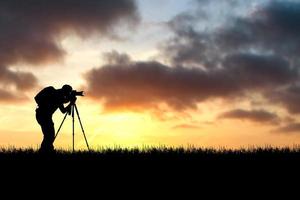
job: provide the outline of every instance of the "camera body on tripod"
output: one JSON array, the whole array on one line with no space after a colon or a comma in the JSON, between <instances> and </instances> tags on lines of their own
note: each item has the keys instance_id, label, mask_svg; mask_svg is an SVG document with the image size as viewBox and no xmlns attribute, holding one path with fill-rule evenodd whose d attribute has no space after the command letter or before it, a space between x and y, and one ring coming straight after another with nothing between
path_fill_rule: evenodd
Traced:
<instances>
[{"instance_id":1,"label":"camera body on tripod","mask_svg":"<svg viewBox=\"0 0 300 200\"><path fill-rule=\"evenodd\" d=\"M84 92L82 91L80 91L72 90L69 97L70 102L73 104L76 102L77 98L77 96L84 96Z\"/></svg>"}]
</instances>

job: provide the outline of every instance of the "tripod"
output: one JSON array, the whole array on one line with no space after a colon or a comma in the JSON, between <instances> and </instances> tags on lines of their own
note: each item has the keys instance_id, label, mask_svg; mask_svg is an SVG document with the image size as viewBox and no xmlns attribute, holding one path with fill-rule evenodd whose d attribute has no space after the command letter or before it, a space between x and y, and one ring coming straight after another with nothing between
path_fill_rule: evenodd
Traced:
<instances>
[{"instance_id":1,"label":"tripod","mask_svg":"<svg viewBox=\"0 0 300 200\"><path fill-rule=\"evenodd\" d=\"M88 151L90 151L89 145L86 137L85 133L80 117L78 109L76 104L74 103L72 103L71 106L72 123L72 145L73 153L75 150L75 146L74 148L75 140L75 133L74 129L75 127L75 123L74 123L75 121L74 117L75 113L76 112L80 125L85 141ZM64 117L56 134L54 140L56 139L61 129L66 118L69 113L67 112Z\"/></svg>"}]
</instances>

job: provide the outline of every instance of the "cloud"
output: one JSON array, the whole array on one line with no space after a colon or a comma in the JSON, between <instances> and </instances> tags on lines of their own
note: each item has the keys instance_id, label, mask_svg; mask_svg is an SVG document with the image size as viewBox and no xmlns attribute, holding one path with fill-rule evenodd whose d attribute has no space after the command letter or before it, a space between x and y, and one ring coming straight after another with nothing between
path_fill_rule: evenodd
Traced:
<instances>
[{"instance_id":1,"label":"cloud","mask_svg":"<svg viewBox=\"0 0 300 200\"><path fill-rule=\"evenodd\" d=\"M25 96L21 95L16 95L12 93L9 91L2 89L0 89L0 102L6 102L4 103L13 102L21 102L27 99Z\"/></svg>"},{"instance_id":2,"label":"cloud","mask_svg":"<svg viewBox=\"0 0 300 200\"><path fill-rule=\"evenodd\" d=\"M128 55L123 54L119 54L114 51L106 56L110 57L110 62L106 65L91 70L86 74L87 88L89 94L92 98L105 100L106 109L110 110L119 109L128 109L154 107L161 103L165 103L176 110L182 110L190 108L196 108L198 103L213 98L234 98L244 94L244 92L254 90L266 90L275 85L279 85L287 82L294 77L294 72L287 67L288 63L283 60L253 55L237 55L226 58L227 68L216 69L208 71L199 68L173 67L154 61L145 62L131 61Z\"/></svg>"},{"instance_id":3,"label":"cloud","mask_svg":"<svg viewBox=\"0 0 300 200\"><path fill-rule=\"evenodd\" d=\"M37 80L35 76L32 73L19 71L13 71L4 67L0 67L0 77L1 83L5 85L6 86L10 85L14 86L17 90L21 91L25 91L30 89L36 86L37 84Z\"/></svg>"},{"instance_id":4,"label":"cloud","mask_svg":"<svg viewBox=\"0 0 300 200\"><path fill-rule=\"evenodd\" d=\"M61 41L66 35L75 34L80 37L85 38L96 33L105 36L114 36L114 26L125 24L133 24L138 21L138 15L136 5L134 0L120 0L116 1L104 0L94 0L90 1L74 0L29 0L25 1L13 0L4 0L0 2L0 61L1 71L6 73L0 77L0 84L13 83L20 90L32 87L36 84L36 78L30 73L21 71L15 72L10 69L10 65L16 65L20 63L35 65L40 65L51 62L56 62L63 59L66 53L61 45Z\"/></svg>"},{"instance_id":5,"label":"cloud","mask_svg":"<svg viewBox=\"0 0 300 200\"><path fill-rule=\"evenodd\" d=\"M299 43L300 23L300 3L292 1L270 1L265 5L261 5L252 13L250 17L234 19L232 23L225 27L217 35L220 46L225 49L226 48L231 50L236 49L254 48L263 51L272 51L273 53L295 59L300 47Z\"/></svg>"},{"instance_id":6,"label":"cloud","mask_svg":"<svg viewBox=\"0 0 300 200\"><path fill-rule=\"evenodd\" d=\"M107 110L124 109L139 109L141 110L147 107L155 107L160 103L166 103L170 106L179 110L191 107L195 107L198 101L207 99L207 98L215 93L230 93L233 89L226 89L232 87L227 85L231 83L226 80L222 84L224 88L211 84L211 83L215 82L219 75L213 76L199 69L188 69L180 67L176 68L172 68L156 61L150 62L135 62L133 61L129 63L119 63L109 64L93 69L86 74L87 88L90 96L96 99L101 99L105 100L105 106ZM117 60L120 56L115 55Z\"/></svg>"},{"instance_id":7,"label":"cloud","mask_svg":"<svg viewBox=\"0 0 300 200\"><path fill-rule=\"evenodd\" d=\"M298 94L300 60L297 52L300 50L300 19L300 2L294 1L252 1L248 3L236 1L226 2L227 6L211 3L211 1L206 1L198 0L199 7L196 12L183 13L174 18L168 25L174 33L174 37L169 40L164 44L162 49L164 54L174 66L197 67L210 71L220 68L227 69L230 73L230 68L235 67L237 83L246 89L247 84L253 84L252 90L268 99L273 105L280 105L287 109L291 114L296 114L300 113L300 108L298 105L300 98ZM220 22L216 22L213 16L211 16L211 9L217 10L218 8L225 12L221 12L223 16L218 18ZM204 23L201 17L198 21L199 11L202 16L206 16ZM268 85L268 89L261 90L261 86ZM228 12L228 6L232 6L231 12Z\"/></svg>"},{"instance_id":8,"label":"cloud","mask_svg":"<svg viewBox=\"0 0 300 200\"><path fill-rule=\"evenodd\" d=\"M110 52L103 53L103 57L104 61L106 61L107 64L111 64L112 65L117 64L121 64L128 65L131 61L131 60L130 56L124 53L123 54L118 52L114 50Z\"/></svg>"},{"instance_id":9,"label":"cloud","mask_svg":"<svg viewBox=\"0 0 300 200\"><path fill-rule=\"evenodd\" d=\"M279 128L272 131L274 133L296 133L300 132L300 123L291 123L287 125Z\"/></svg>"},{"instance_id":10,"label":"cloud","mask_svg":"<svg viewBox=\"0 0 300 200\"><path fill-rule=\"evenodd\" d=\"M231 119L246 120L259 123L265 123L278 124L278 123L280 120L277 114L269 112L265 110L251 110L235 109L237 110L233 110L220 114L218 118L221 119Z\"/></svg>"},{"instance_id":11,"label":"cloud","mask_svg":"<svg viewBox=\"0 0 300 200\"><path fill-rule=\"evenodd\" d=\"M132 61L127 54L121 54L115 51L107 54L107 64L93 69L86 73L87 88L92 98L103 100L106 110L137 110L142 111L149 108L157 108L162 102L177 111L197 108L197 104L212 99L219 98L233 101L237 98L247 98L246 94L258 94L265 98L274 106L280 105L286 108L292 113L300 113L300 109L297 104L298 100L297 89L291 89L299 80L299 72L300 60L297 55L300 45L300 29L292 27L298 27L300 14L300 3L296 2L276 1L254 1L250 3L238 3L238 1L229 1L226 10L234 6L233 12L224 12L226 16L217 22L215 18L210 18L210 10L200 6L195 8L196 12L183 12L166 24L174 35L162 45L161 52L168 62L164 63L157 61ZM277 115L263 110L243 111L244 118L254 121L258 119L267 122ZM198 5L207 4L210 1L198 1ZM215 3L208 6L217 6Z\"/></svg>"},{"instance_id":12,"label":"cloud","mask_svg":"<svg viewBox=\"0 0 300 200\"><path fill-rule=\"evenodd\" d=\"M246 87L259 89L262 87L270 86L268 87L271 88L284 85L297 80L298 76L297 71L290 67L290 63L285 59L279 56L269 55L262 55L247 53L249 54L241 53L227 56L222 63L223 67L225 68L227 72L233 74L237 80L237 84L243 85L241 87L248 88Z\"/></svg>"},{"instance_id":13,"label":"cloud","mask_svg":"<svg viewBox=\"0 0 300 200\"><path fill-rule=\"evenodd\" d=\"M192 12L181 14L176 17L167 24L175 34L175 37L169 40L164 47L165 55L174 63L178 64L199 65L203 67L215 67L224 56L243 52L251 52L255 51L262 54L270 54L281 57L285 57L294 62L299 61L297 53L300 48L299 26L300 12L300 2L274 1L269 1L268 3L256 1L256 6L254 7L248 2L239 3L236 1L223 2L222 6L215 4L210 9L205 7L206 1L197 1L201 5L196 12ZM216 9L221 6L220 13L225 13L216 20L211 9ZM199 17L199 11L203 15L209 15L204 21ZM249 5L248 10L241 4ZM237 12L248 13L243 15ZM233 11L230 7L236 8ZM232 12L228 12L229 8Z\"/></svg>"},{"instance_id":14,"label":"cloud","mask_svg":"<svg viewBox=\"0 0 300 200\"><path fill-rule=\"evenodd\" d=\"M65 34L74 33L81 37L85 37L94 33L101 33L103 36L112 34L113 26L117 24L135 22L137 19L136 3L132 0L121 0L117 1L103 0L99 1L95 0L86 2L81 0L43 0L45 1L35 0L22 1L16 0L5 0L0 2L0 25L1 29L0 38L0 52L2 64L9 64L19 62L24 62L34 64L42 64L48 61L55 61L62 58L65 52L60 45L61 37Z\"/></svg>"},{"instance_id":15,"label":"cloud","mask_svg":"<svg viewBox=\"0 0 300 200\"><path fill-rule=\"evenodd\" d=\"M277 104L281 105L282 106L287 109L290 113L295 114L299 114L300 112L300 104L299 106L300 98L300 86L296 85L290 85L290 86L282 88L280 88L276 90L269 91L266 95L268 98L270 103Z\"/></svg>"}]
</instances>

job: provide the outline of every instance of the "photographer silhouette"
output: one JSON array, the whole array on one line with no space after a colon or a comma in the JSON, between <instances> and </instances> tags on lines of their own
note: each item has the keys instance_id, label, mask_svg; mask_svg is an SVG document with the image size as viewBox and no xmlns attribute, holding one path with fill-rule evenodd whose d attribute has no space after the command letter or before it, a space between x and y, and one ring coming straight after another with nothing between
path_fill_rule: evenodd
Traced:
<instances>
[{"instance_id":1,"label":"photographer silhouette","mask_svg":"<svg viewBox=\"0 0 300 200\"><path fill-rule=\"evenodd\" d=\"M71 114L71 107L75 100L76 99L72 100L71 96L73 90L70 85L65 85L60 89L56 89L51 86L45 88L38 93L34 98L39 107L36 110L36 117L37 121L41 127L43 134L43 140L40 147L40 152L45 153L49 153L54 152L54 148L53 143L55 139L55 133L54 124L52 118L53 113L59 108L62 113L66 113ZM68 106L64 108L64 104L70 102Z\"/></svg>"}]
</instances>

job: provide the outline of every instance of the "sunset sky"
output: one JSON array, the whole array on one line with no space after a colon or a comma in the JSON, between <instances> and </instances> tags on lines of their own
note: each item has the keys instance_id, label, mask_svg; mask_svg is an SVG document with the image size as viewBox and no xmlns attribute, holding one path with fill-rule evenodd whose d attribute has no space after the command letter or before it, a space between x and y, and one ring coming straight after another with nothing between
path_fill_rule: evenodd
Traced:
<instances>
[{"instance_id":1,"label":"sunset sky","mask_svg":"<svg viewBox=\"0 0 300 200\"><path fill-rule=\"evenodd\" d=\"M113 146L134 147L166 145L171 146L224 147L233 148L270 145L277 146L292 146L300 143L300 84L299 77L300 59L300 1L296 0L120 0L1 0L0 5L0 105L1 117L0 146L38 147L42 139L42 133L35 119L36 104L33 98L42 88L51 85L58 89L65 84L70 84L76 89L85 91L86 96L78 98L77 104L89 143L94 149L103 146ZM71 119L69 116L55 144L59 148L70 148L72 143L71 128ZM76 125L76 148L84 148L84 140L77 120ZM53 118L57 129L64 115L57 110Z\"/></svg>"}]
</instances>

